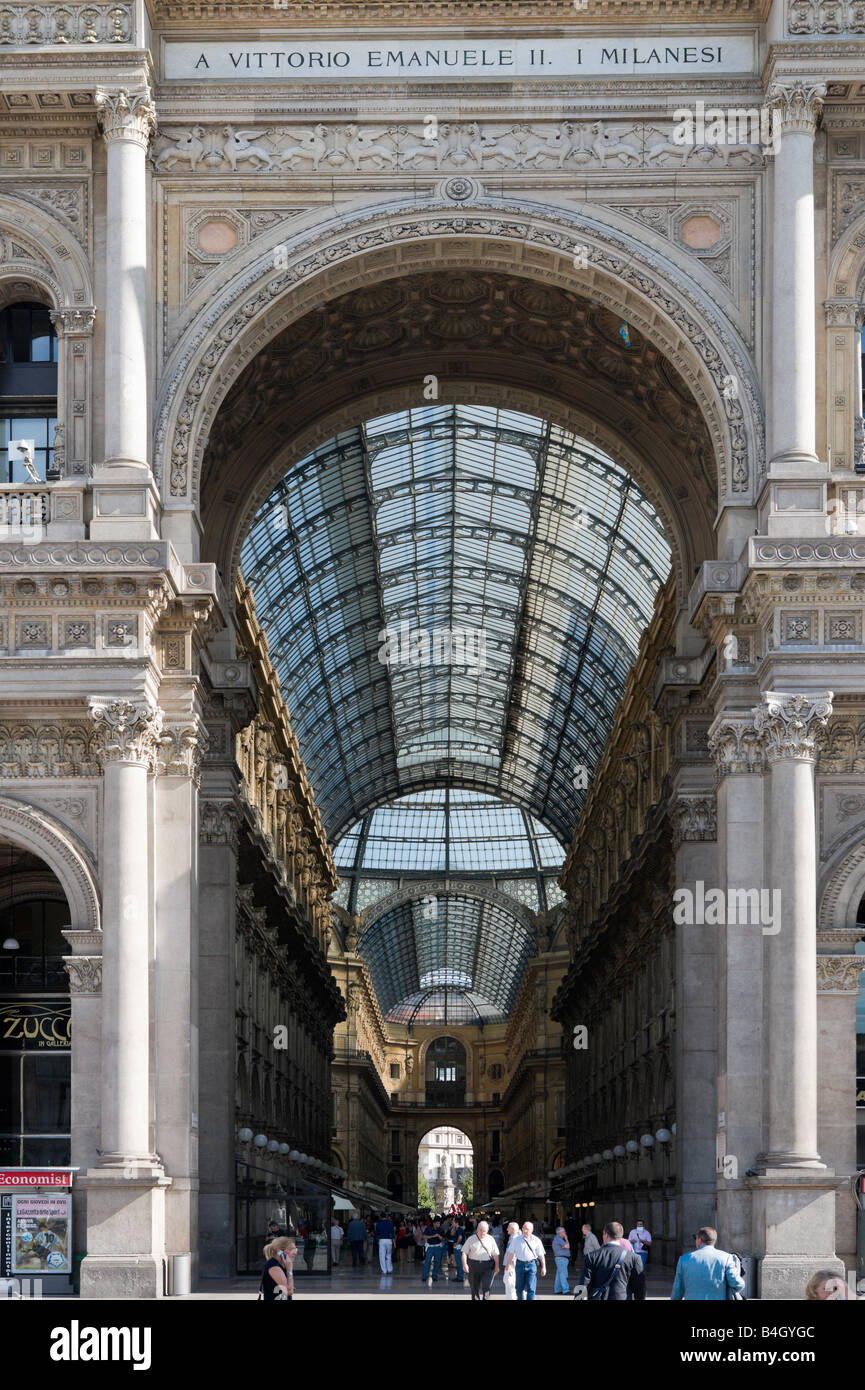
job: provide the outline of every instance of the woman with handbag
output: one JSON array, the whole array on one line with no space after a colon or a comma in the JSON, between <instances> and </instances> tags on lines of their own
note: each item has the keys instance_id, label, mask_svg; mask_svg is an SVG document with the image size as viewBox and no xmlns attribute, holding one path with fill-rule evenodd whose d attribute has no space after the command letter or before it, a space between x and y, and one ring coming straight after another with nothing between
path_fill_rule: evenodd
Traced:
<instances>
[{"instance_id":1,"label":"woman with handbag","mask_svg":"<svg viewBox=\"0 0 865 1390\"><path fill-rule=\"evenodd\" d=\"M266 1263L262 1273L259 1294L259 1299L265 1301L292 1301L294 1285L293 1263L296 1253L296 1245L294 1240L288 1237L279 1237L268 1244L264 1249Z\"/></svg>"}]
</instances>

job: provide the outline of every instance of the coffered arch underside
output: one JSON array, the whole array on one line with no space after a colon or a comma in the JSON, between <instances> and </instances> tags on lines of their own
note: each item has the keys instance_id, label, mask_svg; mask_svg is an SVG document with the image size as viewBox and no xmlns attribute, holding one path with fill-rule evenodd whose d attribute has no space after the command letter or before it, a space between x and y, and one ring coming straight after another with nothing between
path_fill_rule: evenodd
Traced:
<instances>
[{"instance_id":1,"label":"coffered arch underside","mask_svg":"<svg viewBox=\"0 0 865 1390\"><path fill-rule=\"evenodd\" d=\"M274 246L255 245L248 263L187 332L168 366L158 414L153 461L167 507L199 508L204 447L222 401L243 370L277 334L315 307L346 292L409 273L458 267L514 274L584 295L620 315L668 358L692 391L706 425L718 471L718 499L750 506L765 465L762 406L753 363L743 340L704 290L629 234L581 214L511 203L455 208L450 203L418 210L416 203L382 212L365 212L309 230L282 244L286 269L274 270ZM575 269L574 258L579 248L585 248L586 269Z\"/></svg>"},{"instance_id":2,"label":"coffered arch underside","mask_svg":"<svg viewBox=\"0 0 865 1390\"><path fill-rule=\"evenodd\" d=\"M822 875L818 891L818 929L823 931L851 927L856 924L858 905L865 895L865 822L851 835L833 856ZM861 930L865 937L865 924Z\"/></svg>"}]
</instances>

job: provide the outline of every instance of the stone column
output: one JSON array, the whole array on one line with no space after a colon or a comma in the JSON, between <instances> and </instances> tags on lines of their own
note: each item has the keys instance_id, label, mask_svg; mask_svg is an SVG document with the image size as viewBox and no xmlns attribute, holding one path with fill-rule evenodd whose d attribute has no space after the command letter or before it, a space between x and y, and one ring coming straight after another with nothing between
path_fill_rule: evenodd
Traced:
<instances>
[{"instance_id":1,"label":"stone column","mask_svg":"<svg viewBox=\"0 0 865 1390\"><path fill-rule=\"evenodd\" d=\"M768 96L775 132L772 304L772 408L771 459L810 464L816 463L815 232L814 227L814 137L825 91L823 84L806 85L800 80L774 83Z\"/></svg>"},{"instance_id":2,"label":"stone column","mask_svg":"<svg viewBox=\"0 0 865 1390\"><path fill-rule=\"evenodd\" d=\"M157 762L157 777L155 785L154 850L156 873L154 916L155 1120L157 1148L173 1184L166 1194L166 1253L191 1253L193 1288L198 1274L199 1021L198 864L198 787L201 757L207 738L196 712L186 708L171 715L166 708ZM165 681L162 688L162 703L179 695Z\"/></svg>"},{"instance_id":3,"label":"stone column","mask_svg":"<svg viewBox=\"0 0 865 1390\"><path fill-rule=\"evenodd\" d=\"M764 882L770 894L776 894L773 931L764 935L764 994L763 1027L766 1043L766 1076L765 1091L766 1149L746 1183L752 1191L755 1246L761 1257L759 1296L765 1300L800 1298L809 1277L817 1268L844 1268L835 1254L835 1206L838 1181L818 1156L817 1125L816 875L817 857L814 777L817 733L832 712L832 693L765 693L753 719L764 750L769 771L766 805L770 849Z\"/></svg>"},{"instance_id":4,"label":"stone column","mask_svg":"<svg viewBox=\"0 0 865 1390\"><path fill-rule=\"evenodd\" d=\"M818 1126L821 1154L839 1176L848 1176L856 1171L856 1125L850 1122L856 1111L856 1012L861 972L865 969L865 955L852 954L856 942L865 935L865 927L819 931L817 963L818 1079ZM856 1209L846 1181L836 1196L836 1251L849 1270L856 1265ZM846 950L850 954L835 954Z\"/></svg>"},{"instance_id":5,"label":"stone column","mask_svg":"<svg viewBox=\"0 0 865 1390\"><path fill-rule=\"evenodd\" d=\"M154 514L158 501L152 483L149 464L149 359L148 352L149 284L148 264L149 192L146 155L156 125L155 110L150 93L121 91L96 93L100 125L107 149L107 198L105 310L105 386L104 463L94 474L94 508L91 537L146 539L155 537Z\"/></svg>"},{"instance_id":6,"label":"stone column","mask_svg":"<svg viewBox=\"0 0 865 1390\"><path fill-rule=\"evenodd\" d=\"M717 1224L723 1243L745 1254L752 1253L751 1202L743 1177L764 1147L763 1100L763 939L759 926L728 922L726 914L714 930L716 942L718 1059L716 1105L713 1128L716 1148ZM760 888L764 880L764 831L765 817L762 750L753 720L747 711L722 711L709 730L709 747L716 762L718 827L718 886L727 894Z\"/></svg>"},{"instance_id":7,"label":"stone column","mask_svg":"<svg viewBox=\"0 0 865 1390\"><path fill-rule=\"evenodd\" d=\"M149 788L163 717L157 707L124 699L91 699L90 712L99 739L98 754L104 770L102 843L103 949L101 1118L102 1148L99 1165L80 1180L88 1193L88 1256L82 1267L82 1296L157 1297L163 1292L165 1178L159 1157L152 1151L150 1133L150 986L151 869L149 847Z\"/></svg>"},{"instance_id":8,"label":"stone column","mask_svg":"<svg viewBox=\"0 0 865 1390\"><path fill-rule=\"evenodd\" d=\"M770 774L767 807L772 836L768 890L777 895L781 918L765 936L766 1001L765 1018L768 1046L768 1125L766 1163L769 1167L822 1168L817 1149L817 1031L814 974L816 951L816 876L817 854L814 777L817 730L827 723L832 707L832 691L813 694L766 693L754 713L755 727L764 744Z\"/></svg>"},{"instance_id":9,"label":"stone column","mask_svg":"<svg viewBox=\"0 0 865 1390\"><path fill-rule=\"evenodd\" d=\"M705 1222L715 1200L716 1079L718 1071L716 983L716 927L684 924L675 926L675 1059L677 1142L676 1147L677 1249L686 1249L694 1231ZM718 870L717 817L715 789L689 785L677 790L672 805L674 819L675 887L695 891L697 882L716 883ZM670 1230L665 1220L661 1230Z\"/></svg>"}]
</instances>

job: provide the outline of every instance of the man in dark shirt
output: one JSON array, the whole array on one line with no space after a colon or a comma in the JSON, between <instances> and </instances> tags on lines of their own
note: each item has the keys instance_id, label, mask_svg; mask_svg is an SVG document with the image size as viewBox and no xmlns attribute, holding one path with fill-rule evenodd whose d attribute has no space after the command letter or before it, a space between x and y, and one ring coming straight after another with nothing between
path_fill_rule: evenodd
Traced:
<instances>
[{"instance_id":1,"label":"man in dark shirt","mask_svg":"<svg viewBox=\"0 0 865 1390\"><path fill-rule=\"evenodd\" d=\"M438 1281L441 1264L446 1248L446 1241L440 1230L441 1224L441 1219L437 1217L424 1228L424 1237L426 1250L422 1275L422 1279L430 1283Z\"/></svg>"},{"instance_id":2,"label":"man in dark shirt","mask_svg":"<svg viewBox=\"0 0 865 1390\"><path fill-rule=\"evenodd\" d=\"M641 1259L632 1250L628 1250L617 1244L624 1236L623 1226L615 1221L606 1223L603 1232L603 1244L600 1249L586 1253L582 1275L575 1286L574 1298L616 1301L644 1300L646 1296L646 1281Z\"/></svg>"},{"instance_id":3,"label":"man in dark shirt","mask_svg":"<svg viewBox=\"0 0 865 1390\"><path fill-rule=\"evenodd\" d=\"M392 1255L395 1232L393 1224L389 1217L385 1215L375 1222L374 1235L377 1242L380 1266L382 1274L392 1274Z\"/></svg>"}]
</instances>

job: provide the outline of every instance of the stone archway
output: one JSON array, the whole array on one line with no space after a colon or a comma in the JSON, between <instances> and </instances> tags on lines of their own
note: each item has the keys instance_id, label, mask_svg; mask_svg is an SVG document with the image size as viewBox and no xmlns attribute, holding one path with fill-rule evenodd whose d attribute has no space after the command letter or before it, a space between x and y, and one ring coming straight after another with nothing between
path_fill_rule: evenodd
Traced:
<instances>
[{"instance_id":1,"label":"stone archway","mask_svg":"<svg viewBox=\"0 0 865 1390\"><path fill-rule=\"evenodd\" d=\"M95 872L84 849L61 823L44 811L11 797L3 796L0 800L0 834L42 859L56 876L65 894L70 914L69 933L101 934L101 910Z\"/></svg>"},{"instance_id":2,"label":"stone archway","mask_svg":"<svg viewBox=\"0 0 865 1390\"><path fill-rule=\"evenodd\" d=\"M335 298L412 273L464 271L511 275L553 291L573 293L626 322L672 366L697 406L717 474L714 504L729 498L751 505L764 463L762 409L753 363L743 340L723 318L710 294L685 271L639 243L634 235L594 215L492 202L455 211L451 205L408 205L383 212L366 210L336 223L310 229L284 244L285 270L274 268L273 247L264 245L251 251L249 268L236 274L179 341L168 368L161 397L154 453L166 508L166 531L191 558L197 543L182 516L200 509L204 452L214 420L231 388L255 357L281 332ZM586 251L586 269L574 268L574 245ZM547 388L554 397L558 394L554 375Z\"/></svg>"}]
</instances>

